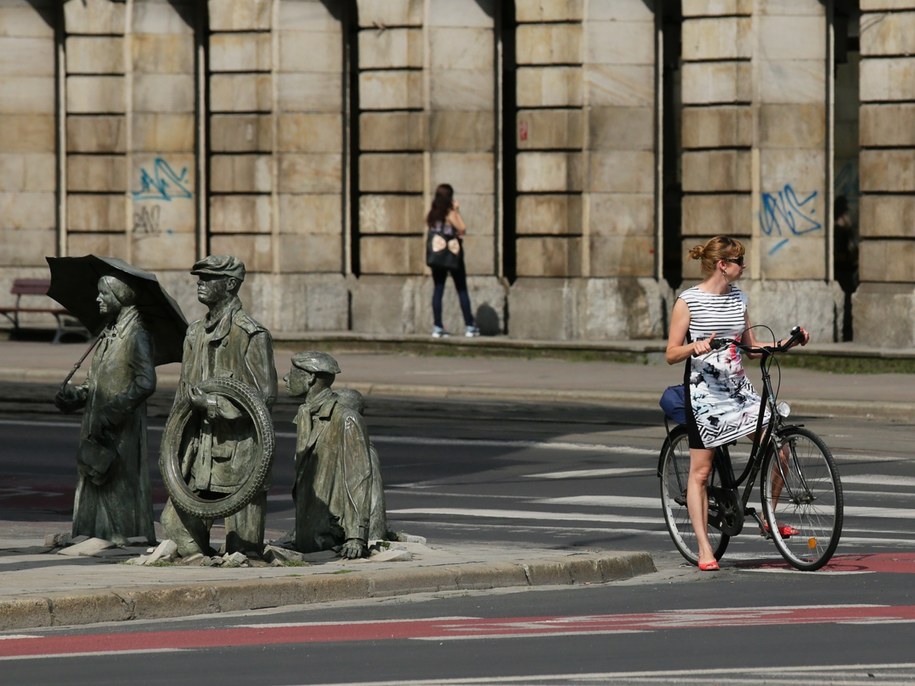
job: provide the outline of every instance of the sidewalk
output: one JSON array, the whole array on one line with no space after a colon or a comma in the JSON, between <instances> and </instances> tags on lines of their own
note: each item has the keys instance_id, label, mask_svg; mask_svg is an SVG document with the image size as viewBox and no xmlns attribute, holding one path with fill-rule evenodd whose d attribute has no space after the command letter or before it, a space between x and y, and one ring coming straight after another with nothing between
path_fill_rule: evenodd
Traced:
<instances>
[{"instance_id":1,"label":"sidewalk","mask_svg":"<svg viewBox=\"0 0 915 686\"><path fill-rule=\"evenodd\" d=\"M41 522L5 522L6 530L0 539L0 630L189 615L424 592L554 584L602 583L655 571L648 553L581 552L467 545L395 544L400 561L372 559L364 561L320 560L308 566L223 568L184 566L147 567L115 563L144 553L146 548L108 550L92 558L58 555L43 546L49 525ZM288 371L292 352L308 349L331 350L343 370L336 383L378 396L504 400L508 402L582 403L655 409L662 389L679 381L682 368L663 364L663 343L643 341L605 345L481 339L429 343L425 337L407 337L398 340L373 337L304 335L276 340L276 359L280 378ZM783 371L780 397L791 402L797 415L860 417L910 421L915 415L915 379L909 374L837 374L792 368ZM16 385L59 384L85 349L85 343L63 344L0 340L0 381ZM159 367L159 388L175 387L181 367L176 364ZM876 359L882 351L846 349L823 347L821 353ZM909 357L913 351L892 351L891 355Z\"/></svg>"},{"instance_id":2,"label":"sidewalk","mask_svg":"<svg viewBox=\"0 0 915 686\"><path fill-rule=\"evenodd\" d=\"M606 583L656 571L648 553L586 552L486 547L474 544L448 547L410 543L392 543L401 559L392 561L324 559L305 566L212 567L183 565L139 566L122 562L145 552L145 548L112 549L93 557L73 557L51 552L43 546L0 540L0 573L5 581L0 588L0 631L118 621L156 619L432 592L557 585Z\"/></svg>"},{"instance_id":3,"label":"sidewalk","mask_svg":"<svg viewBox=\"0 0 915 686\"><path fill-rule=\"evenodd\" d=\"M682 367L665 365L663 358L664 343L657 341L616 342L604 344L578 344L566 342L520 341L505 338L453 339L431 343L427 337L316 336L284 336L276 341L276 362L280 378L288 372L292 352L310 349L330 350L343 369L335 384L354 388L368 395L567 403L571 402L655 409L662 390L682 380ZM911 420L915 415L915 375L896 373L870 374L841 374L786 367L781 374L780 398L789 401L797 415L873 417L889 420ZM86 343L60 344L0 340L0 381L60 384L84 351ZM839 355L866 363L888 354L900 359L915 359L915 351L884 351L839 345L811 346L795 354ZM158 367L159 388L175 387L180 371L180 364ZM757 384L759 374L754 361L747 361L748 375ZM84 369L74 378L81 379Z\"/></svg>"}]
</instances>

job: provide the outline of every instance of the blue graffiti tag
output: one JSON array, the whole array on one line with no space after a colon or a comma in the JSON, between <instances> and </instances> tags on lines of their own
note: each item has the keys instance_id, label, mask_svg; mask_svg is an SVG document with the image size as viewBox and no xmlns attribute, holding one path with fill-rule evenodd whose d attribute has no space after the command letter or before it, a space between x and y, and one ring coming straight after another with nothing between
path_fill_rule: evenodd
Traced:
<instances>
[{"instance_id":1,"label":"blue graffiti tag","mask_svg":"<svg viewBox=\"0 0 915 686\"><path fill-rule=\"evenodd\" d=\"M176 198L185 198L189 199L193 197L191 190L187 187L188 181L188 168L184 166L178 174L163 158L156 158L151 175L146 168L141 168L140 179L140 190L131 192L135 200L161 200L170 201Z\"/></svg>"},{"instance_id":2,"label":"blue graffiti tag","mask_svg":"<svg viewBox=\"0 0 915 686\"><path fill-rule=\"evenodd\" d=\"M787 236L775 244L768 252L769 255L773 254L785 245L789 240L791 235L798 236L821 229L822 225L814 216L816 212L815 200L818 196L818 191L814 191L804 198L800 198L791 184L785 184L784 189L776 193L762 193L762 207L759 213L760 227L765 235Z\"/></svg>"}]
</instances>

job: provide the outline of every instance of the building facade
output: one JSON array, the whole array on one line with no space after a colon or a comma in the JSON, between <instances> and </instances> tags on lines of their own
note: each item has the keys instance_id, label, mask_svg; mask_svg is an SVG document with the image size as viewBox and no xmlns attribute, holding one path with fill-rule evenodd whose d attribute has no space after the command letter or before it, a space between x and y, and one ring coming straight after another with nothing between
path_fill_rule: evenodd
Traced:
<instances>
[{"instance_id":1,"label":"building facade","mask_svg":"<svg viewBox=\"0 0 915 686\"><path fill-rule=\"evenodd\" d=\"M663 337L675 292L700 276L687 248L721 232L746 241L750 259L743 286L751 294L751 319L782 333L803 322L819 341L844 340L897 348L915 343L915 0L188 0L0 0L0 293L14 277L46 275L45 255L114 255L156 272L192 316L197 308L188 268L205 253L234 253L249 266L245 297L256 316L276 332L342 331L390 334L430 332L432 283L425 266L424 216L437 183L452 183L469 227L465 248L471 295L482 330L521 338L603 340ZM446 294L446 325L460 323L456 299Z\"/></svg>"}]
</instances>

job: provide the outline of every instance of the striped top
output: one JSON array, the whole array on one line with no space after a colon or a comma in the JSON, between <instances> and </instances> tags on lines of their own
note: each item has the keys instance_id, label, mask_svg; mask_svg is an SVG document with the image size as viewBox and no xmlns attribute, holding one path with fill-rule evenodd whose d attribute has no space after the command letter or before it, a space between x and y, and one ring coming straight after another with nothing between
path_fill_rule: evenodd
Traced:
<instances>
[{"instance_id":1,"label":"striped top","mask_svg":"<svg viewBox=\"0 0 915 686\"><path fill-rule=\"evenodd\" d=\"M717 337L727 337L739 339L746 327L746 316L748 300L746 294L734 285L730 285L728 292L724 294L714 294L703 291L696 286L683 291L679 296L688 306L690 313L689 335L692 341L706 339L714 333Z\"/></svg>"},{"instance_id":2,"label":"striped top","mask_svg":"<svg viewBox=\"0 0 915 686\"><path fill-rule=\"evenodd\" d=\"M702 443L707 448L712 448L735 440L752 432L756 428L760 399L744 372L740 352L734 345L697 356L691 356L686 370L691 416ZM689 334L692 341L706 339L711 336L740 339L746 327L747 296L732 284L725 294L712 294L693 287L682 292L679 297L687 304L690 312Z\"/></svg>"}]
</instances>

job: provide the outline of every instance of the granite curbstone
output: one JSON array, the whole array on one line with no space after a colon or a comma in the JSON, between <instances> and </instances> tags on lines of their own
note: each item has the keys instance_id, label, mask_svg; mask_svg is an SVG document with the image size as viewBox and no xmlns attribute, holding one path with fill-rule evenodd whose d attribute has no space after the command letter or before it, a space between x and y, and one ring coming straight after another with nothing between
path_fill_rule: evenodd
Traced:
<instances>
[{"instance_id":1,"label":"granite curbstone","mask_svg":"<svg viewBox=\"0 0 915 686\"><path fill-rule=\"evenodd\" d=\"M598 560L598 566L600 570L603 582L626 579L646 574L656 573L657 569L650 554L646 552L639 552L624 556L604 557Z\"/></svg>"},{"instance_id":2,"label":"granite curbstone","mask_svg":"<svg viewBox=\"0 0 915 686\"><path fill-rule=\"evenodd\" d=\"M83 593L71 595L59 595L51 597L47 600L48 607L52 626L81 625L115 621L126 621L134 618L134 609L131 603L112 590L100 593Z\"/></svg>"},{"instance_id":3,"label":"granite curbstone","mask_svg":"<svg viewBox=\"0 0 915 686\"><path fill-rule=\"evenodd\" d=\"M217 593L212 582L198 585L186 584L179 586L138 590L116 591L132 609L130 619L140 620L155 619L216 613L221 612L216 597ZM103 621L116 621L116 616Z\"/></svg>"},{"instance_id":4,"label":"granite curbstone","mask_svg":"<svg viewBox=\"0 0 915 686\"><path fill-rule=\"evenodd\" d=\"M220 612L228 612L263 609L286 606L318 603L317 585L311 584L303 584L301 578L296 577L231 583L214 587L215 600Z\"/></svg>"},{"instance_id":5,"label":"granite curbstone","mask_svg":"<svg viewBox=\"0 0 915 686\"><path fill-rule=\"evenodd\" d=\"M551 585L577 585L606 583L656 571L649 553L625 553L609 555L573 555L566 558L520 561L472 562L464 564L447 564L408 569L352 570L280 578L222 582L184 583L174 586L100 590L96 592L55 593L42 597L24 597L0 601L0 630L17 630L138 620L170 618L423 593Z\"/></svg>"},{"instance_id":6,"label":"granite curbstone","mask_svg":"<svg viewBox=\"0 0 915 686\"><path fill-rule=\"evenodd\" d=\"M48 598L42 597L22 597L0 602L0 630L31 628L43 628L52 626L52 605Z\"/></svg>"},{"instance_id":7,"label":"granite curbstone","mask_svg":"<svg viewBox=\"0 0 915 686\"><path fill-rule=\"evenodd\" d=\"M459 575L458 566L454 565L444 565L432 567L404 570L382 570L372 574L371 583L372 597L388 597L416 593L425 593L462 590L458 580Z\"/></svg>"},{"instance_id":8,"label":"granite curbstone","mask_svg":"<svg viewBox=\"0 0 915 686\"><path fill-rule=\"evenodd\" d=\"M461 590L481 590L494 588L531 585L529 578L522 564L511 562L502 562L504 563L466 565L457 569L456 583Z\"/></svg>"}]
</instances>

